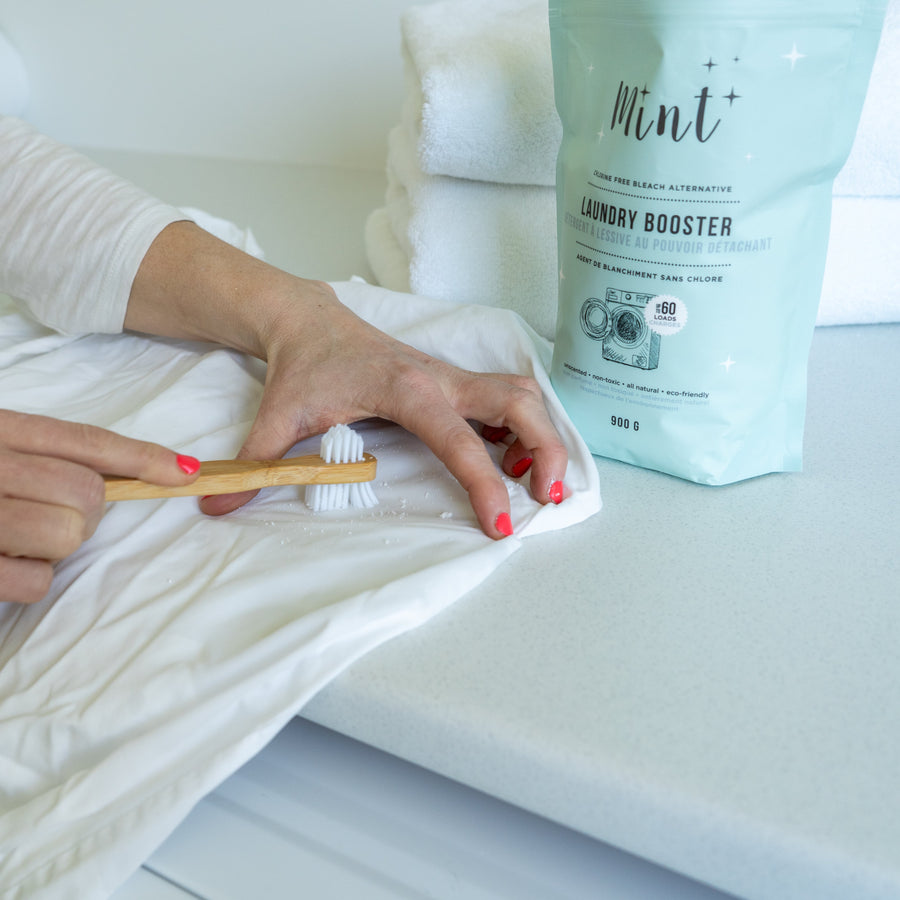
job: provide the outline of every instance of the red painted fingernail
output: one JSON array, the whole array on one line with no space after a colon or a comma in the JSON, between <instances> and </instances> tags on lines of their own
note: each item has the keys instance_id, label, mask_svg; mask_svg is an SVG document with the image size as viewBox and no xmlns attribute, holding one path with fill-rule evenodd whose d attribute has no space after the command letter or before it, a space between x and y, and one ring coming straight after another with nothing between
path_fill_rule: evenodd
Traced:
<instances>
[{"instance_id":1,"label":"red painted fingernail","mask_svg":"<svg viewBox=\"0 0 900 900\"><path fill-rule=\"evenodd\" d=\"M562 481L555 481L551 486L549 490L549 497L552 502L557 505L562 502L564 495L564 486Z\"/></svg>"},{"instance_id":2,"label":"red painted fingernail","mask_svg":"<svg viewBox=\"0 0 900 900\"><path fill-rule=\"evenodd\" d=\"M178 466L188 475L193 475L200 469L200 461L193 457L179 454L176 458Z\"/></svg>"},{"instance_id":3,"label":"red painted fingernail","mask_svg":"<svg viewBox=\"0 0 900 900\"><path fill-rule=\"evenodd\" d=\"M500 426L493 426L485 425L482 429L482 434L485 439L492 443L497 443L501 441L511 433L508 428Z\"/></svg>"},{"instance_id":4,"label":"red painted fingernail","mask_svg":"<svg viewBox=\"0 0 900 900\"><path fill-rule=\"evenodd\" d=\"M532 465L533 459L529 457L520 459L512 468L511 471L514 477L518 478L525 474Z\"/></svg>"},{"instance_id":5,"label":"red painted fingernail","mask_svg":"<svg viewBox=\"0 0 900 900\"><path fill-rule=\"evenodd\" d=\"M513 533L513 528L509 514L504 512L499 515L495 521L495 526L499 532L506 536L511 536Z\"/></svg>"}]
</instances>

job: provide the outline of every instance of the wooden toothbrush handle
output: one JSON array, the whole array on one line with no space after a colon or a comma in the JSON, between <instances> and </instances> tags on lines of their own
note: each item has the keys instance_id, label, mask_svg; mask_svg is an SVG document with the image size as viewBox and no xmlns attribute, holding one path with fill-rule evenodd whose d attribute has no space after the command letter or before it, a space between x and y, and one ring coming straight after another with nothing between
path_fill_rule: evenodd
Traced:
<instances>
[{"instance_id":1,"label":"wooden toothbrush handle","mask_svg":"<svg viewBox=\"0 0 900 900\"><path fill-rule=\"evenodd\" d=\"M372 481L376 473L376 457L364 452L362 461L353 463L326 463L317 455L271 460L218 460L202 462L197 479L189 485L178 487L168 487L151 484L137 479L118 476L104 476L107 501L208 495L240 492L281 485L350 483Z\"/></svg>"}]
</instances>

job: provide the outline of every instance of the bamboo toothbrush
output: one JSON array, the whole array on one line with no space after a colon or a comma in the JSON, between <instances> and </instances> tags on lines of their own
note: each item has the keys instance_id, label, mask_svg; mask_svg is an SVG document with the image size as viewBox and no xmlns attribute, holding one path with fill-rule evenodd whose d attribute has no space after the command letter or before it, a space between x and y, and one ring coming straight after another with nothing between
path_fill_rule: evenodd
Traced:
<instances>
[{"instance_id":1,"label":"bamboo toothbrush","mask_svg":"<svg viewBox=\"0 0 900 900\"><path fill-rule=\"evenodd\" d=\"M320 454L273 460L221 460L202 462L198 477L189 485L178 487L159 486L136 479L118 476L104 476L107 501L193 496L232 493L282 485L306 485L306 503L314 511L323 511L351 506L372 507L378 502L370 483L375 478L377 462L375 457L363 451L362 438L346 425L335 425L323 436Z\"/></svg>"}]
</instances>

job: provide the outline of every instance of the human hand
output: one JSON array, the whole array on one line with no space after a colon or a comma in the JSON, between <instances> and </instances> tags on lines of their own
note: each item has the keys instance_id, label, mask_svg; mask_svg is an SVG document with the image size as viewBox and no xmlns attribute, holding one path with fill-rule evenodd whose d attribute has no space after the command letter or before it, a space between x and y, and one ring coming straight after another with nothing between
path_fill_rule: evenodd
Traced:
<instances>
[{"instance_id":1,"label":"human hand","mask_svg":"<svg viewBox=\"0 0 900 900\"><path fill-rule=\"evenodd\" d=\"M437 360L378 331L344 307L327 284L298 278L236 250L186 221L164 228L145 256L133 285L125 321L127 328L158 335L213 341L253 355L268 362L265 390L253 427L238 455L242 458L278 458L300 440L326 431L331 426L377 416L400 424L425 442L466 490L481 527L492 538L512 534L508 492L482 440L467 420L478 421L504 435L511 433L502 463L505 473L518 478L530 469L531 494L541 503L562 501L567 492L563 484L568 452L553 427L536 382L522 376L469 373ZM203 498L202 511L215 515L232 511L254 495L250 492Z\"/></svg>"},{"instance_id":2,"label":"human hand","mask_svg":"<svg viewBox=\"0 0 900 900\"><path fill-rule=\"evenodd\" d=\"M158 445L127 438L104 429L36 415L0 410L0 601L31 603L45 597L53 578L53 563L73 553L94 533L105 509L105 491L101 473L137 477L154 483L174 486L191 482L199 468L199 462Z\"/></svg>"},{"instance_id":3,"label":"human hand","mask_svg":"<svg viewBox=\"0 0 900 900\"><path fill-rule=\"evenodd\" d=\"M375 416L395 422L422 439L466 490L481 527L489 536L498 538L512 533L508 492L483 441L468 419L492 426L485 436L508 442L501 465L506 473L516 478L530 470L530 487L539 502L561 502L567 453L548 416L539 386L532 379L513 375L471 373L437 360L378 331L343 306L327 284L294 279L292 301L298 311L313 303L318 311L316 317L295 314L287 307L270 332L266 353L268 362L265 389L257 417L238 456L244 458L278 458L300 439L322 433L337 422L352 422ZM209 515L229 512L254 495L249 493L205 498L200 505Z\"/></svg>"}]
</instances>

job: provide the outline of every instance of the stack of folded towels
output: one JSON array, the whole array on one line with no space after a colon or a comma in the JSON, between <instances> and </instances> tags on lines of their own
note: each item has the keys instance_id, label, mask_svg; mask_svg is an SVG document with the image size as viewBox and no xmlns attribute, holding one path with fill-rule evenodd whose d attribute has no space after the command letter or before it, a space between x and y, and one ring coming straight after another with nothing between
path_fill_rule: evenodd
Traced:
<instances>
[{"instance_id":1,"label":"stack of folded towels","mask_svg":"<svg viewBox=\"0 0 900 900\"><path fill-rule=\"evenodd\" d=\"M441 0L409 9L400 17L406 85L401 121L389 134L386 202L366 222L367 257L378 282L391 289L449 300L507 307L517 311L543 337L554 338L557 290L555 169L561 129L554 102L547 2L530 0ZM900 321L900 257L893 245L900 228L900 96L900 0L891 0L860 127L850 160L835 183L832 235L818 324Z\"/></svg>"}]
</instances>

